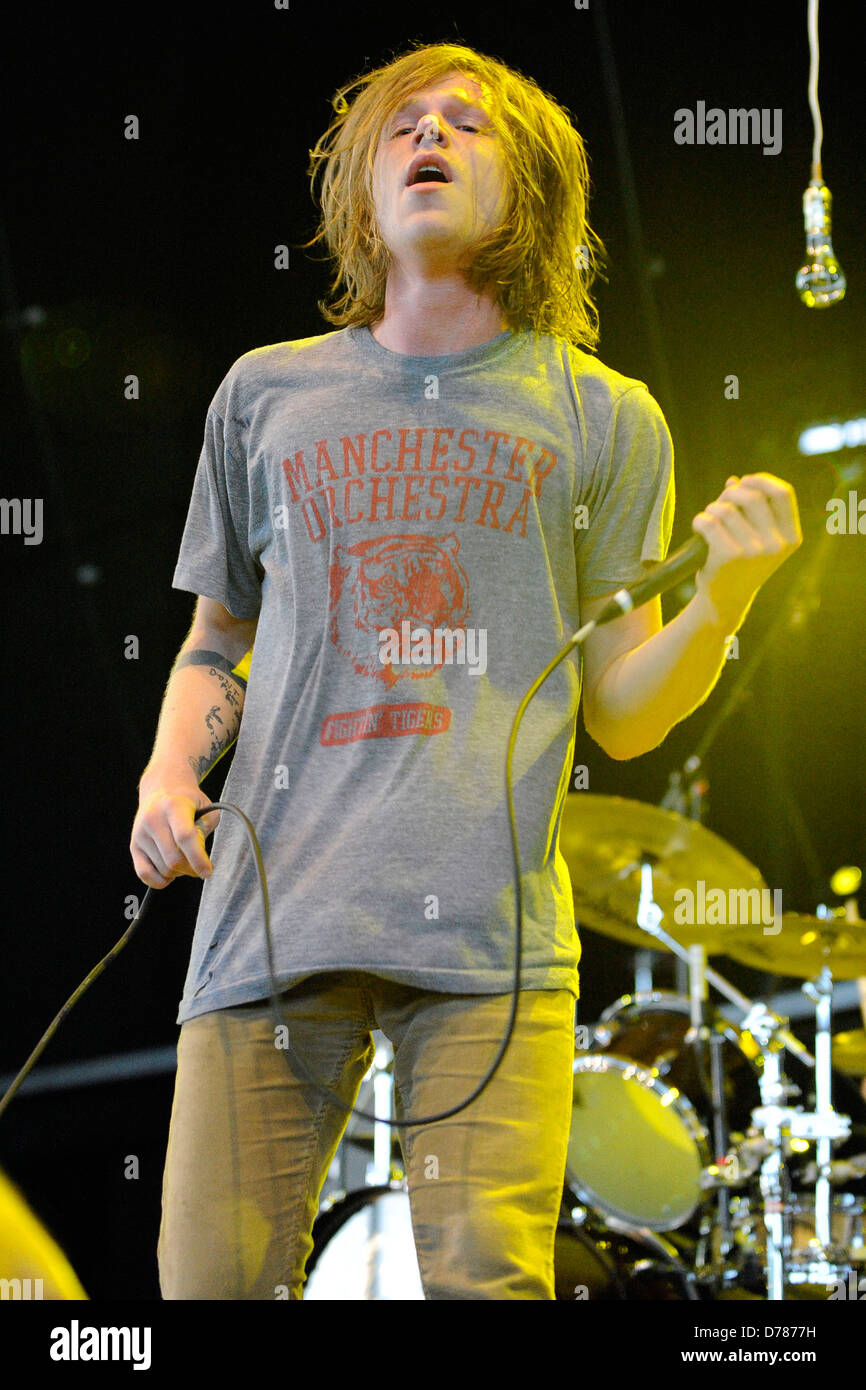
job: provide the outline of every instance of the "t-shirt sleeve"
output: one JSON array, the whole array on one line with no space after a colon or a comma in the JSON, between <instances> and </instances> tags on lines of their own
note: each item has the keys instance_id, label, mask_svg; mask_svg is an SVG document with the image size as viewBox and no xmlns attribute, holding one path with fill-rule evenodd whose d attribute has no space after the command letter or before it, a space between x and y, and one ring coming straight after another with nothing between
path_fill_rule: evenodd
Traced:
<instances>
[{"instance_id":1,"label":"t-shirt sleeve","mask_svg":"<svg viewBox=\"0 0 866 1390\"><path fill-rule=\"evenodd\" d=\"M196 472L191 499L172 584L175 588L212 598L223 604L234 617L246 619L257 618L261 605L261 583L263 572L250 550L250 501L247 468L227 446L225 423L211 405L206 421L204 441Z\"/></svg>"},{"instance_id":2,"label":"t-shirt sleeve","mask_svg":"<svg viewBox=\"0 0 866 1390\"><path fill-rule=\"evenodd\" d=\"M600 448L581 501L588 509L583 526L574 530L579 592L581 599L599 598L644 577L646 565L665 559L673 526L675 498L673 443L661 409L646 387L637 385L626 390L613 406Z\"/></svg>"}]
</instances>

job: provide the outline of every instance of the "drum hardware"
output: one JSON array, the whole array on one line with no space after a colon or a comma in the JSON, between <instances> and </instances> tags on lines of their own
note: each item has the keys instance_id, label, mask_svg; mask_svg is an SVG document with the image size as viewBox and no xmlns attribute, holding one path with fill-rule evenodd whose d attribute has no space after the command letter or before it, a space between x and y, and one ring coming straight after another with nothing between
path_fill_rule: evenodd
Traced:
<instances>
[{"instance_id":1,"label":"drum hardware","mask_svg":"<svg viewBox=\"0 0 866 1390\"><path fill-rule=\"evenodd\" d=\"M832 990L834 977L855 978L866 972L866 925L855 916L856 904L847 904L844 914L810 917L797 914L784 914L781 932L761 938L741 932L727 943L730 955L762 969L769 965L778 972L807 978L801 990L815 1005L815 1110L808 1112L784 1106L782 1093L765 1099L753 1119L780 1152L782 1135L816 1142L815 1181L815 1244L827 1266L836 1266L831 1229L831 1161L833 1144L847 1139L851 1133L851 1118L837 1113L832 1104ZM766 1021L755 1019L755 1028L769 1037ZM762 1183L766 1166L777 1160L766 1159L762 1167ZM768 1236L768 1261L772 1241Z\"/></svg>"},{"instance_id":2,"label":"drum hardware","mask_svg":"<svg viewBox=\"0 0 866 1390\"><path fill-rule=\"evenodd\" d=\"M661 808L674 811L680 815L695 821L703 821L704 802L709 785L706 779L698 773L700 758L690 757L686 762L682 770L675 770L669 773L667 790L660 803ZM684 786L683 772L688 775Z\"/></svg>"},{"instance_id":3,"label":"drum hardware","mask_svg":"<svg viewBox=\"0 0 866 1390\"><path fill-rule=\"evenodd\" d=\"M753 1114L753 1122L763 1133L769 1148L760 1166L760 1191L763 1202L766 1243L765 1263L768 1301L784 1300L785 1274L783 1218L787 1196L784 1145L786 1122L792 1123L796 1112L780 1104L786 1097L779 1057L782 1045L779 1035L779 1020L773 1017L760 1005L756 1005L748 1017L748 1026L761 1045L764 1057L764 1066L760 1082L762 1105Z\"/></svg>"},{"instance_id":4,"label":"drum hardware","mask_svg":"<svg viewBox=\"0 0 866 1390\"><path fill-rule=\"evenodd\" d=\"M633 1283L645 1274L664 1275L674 1274L678 1279L686 1300L701 1301L701 1294L697 1285L697 1279L694 1270L680 1262L672 1263L656 1259L642 1259L635 1264L629 1274L629 1284Z\"/></svg>"},{"instance_id":5,"label":"drum hardware","mask_svg":"<svg viewBox=\"0 0 866 1390\"><path fill-rule=\"evenodd\" d=\"M647 994L652 992L654 987L653 978L653 964L654 952L649 949L641 949L634 952L634 993L639 994Z\"/></svg>"},{"instance_id":6,"label":"drum hardware","mask_svg":"<svg viewBox=\"0 0 866 1390\"><path fill-rule=\"evenodd\" d=\"M691 1028L685 1039L694 1043L699 1066L703 1061L702 1052L708 1046L710 1065L710 1094L713 1142L713 1152L718 1155L727 1153L730 1140L721 1047L724 1039L719 1030L710 1028L706 971L706 958L703 946L697 943L688 947ZM716 1192L717 1223L719 1228L721 1253L725 1258L732 1248L733 1240L730 1218L729 1193L725 1184L721 1184Z\"/></svg>"},{"instance_id":7,"label":"drum hardware","mask_svg":"<svg viewBox=\"0 0 866 1390\"><path fill-rule=\"evenodd\" d=\"M815 1236L814 1198L807 1194L789 1192L785 1201L784 1222L784 1241L787 1295L827 1297L828 1288L847 1279L852 1271L866 1268L866 1200L848 1193L836 1194L831 1201L832 1243L828 1251L820 1247ZM719 1258L717 1233L708 1221L703 1224L695 1264L701 1272L711 1276L721 1288L747 1288L753 1291L765 1286L766 1230L760 1202L752 1192L731 1197L735 1247L734 1258L724 1263Z\"/></svg>"},{"instance_id":8,"label":"drum hardware","mask_svg":"<svg viewBox=\"0 0 866 1390\"><path fill-rule=\"evenodd\" d=\"M786 1282L784 1217L790 1206L785 1179L786 1141L801 1139L816 1142L815 1225L816 1243L827 1266L835 1263L831 1238L829 1166L832 1144L850 1137L850 1119L833 1111L830 1092L830 1003L833 979L826 968L812 988L816 1004L816 1105L813 1113L783 1104L787 1097L779 1059L782 1044L776 1019L758 1005L745 1022L765 1050L765 1063L761 1078L762 1105L753 1112L754 1126L761 1131L771 1148L761 1163L760 1186L763 1199L766 1236L767 1298L772 1301L783 1299Z\"/></svg>"},{"instance_id":9,"label":"drum hardware","mask_svg":"<svg viewBox=\"0 0 866 1390\"><path fill-rule=\"evenodd\" d=\"M569 1180L585 1200L601 1209L610 1223L629 1219L630 1229L672 1230L688 1221L695 1209L682 1201L695 1170L677 1171L670 1204L639 1224L617 1194L599 1191L597 1152L589 1165L586 1128L576 1136L581 1108L587 1105L587 1078L620 1074L620 1079L643 1088L645 1110L651 1093L681 1122L703 1161L697 1176L699 1191L715 1190L718 1245L723 1280L732 1278L728 1264L735 1243L730 1208L730 1184L723 1170L741 1151L730 1150L719 1029L708 1025L707 983L711 983L744 1013L743 1028L755 1038L763 1061L759 1079L761 1103L753 1110L749 1146L741 1152L751 1168L757 1158L765 1233L765 1275L768 1300L783 1300L786 1283L786 1213L790 1210L787 1165L793 1139L817 1141L821 1173L816 1184L815 1208L817 1241L830 1258L829 1180L824 1172L833 1142L849 1136L848 1120L835 1114L829 1101L829 1033L830 981L822 976L812 987L816 992L816 1041L821 1050L820 1064L787 1028L787 1022L735 989L723 976L706 965L705 951L716 947L708 932L689 931L688 949L660 926L665 914L654 892L654 871L660 856L645 848L614 875L619 882L640 872L634 924L689 965L691 1028L687 1037L702 1071L709 1050L712 1135L716 1154L726 1156L714 1165L706 1159L707 1130L695 1124L696 1116L675 1087L664 1090L662 1078L669 1076L671 1055L657 1054L663 1065L649 1069L612 1056L575 1058L575 1104L569 1158ZM823 950L828 936L846 932L847 964L852 966L861 945L856 923L833 929L821 919L809 919L804 933L802 919L789 915L781 933L783 949L790 952L793 927L809 961L814 960L813 923L820 923ZM816 1071L816 1112L808 1114L785 1103L799 1092L782 1075L779 1053L784 1048ZM723 950L737 959L757 948L763 969L772 947L765 938L755 945L754 934L731 932L725 937ZM604 932L624 939L623 925L607 908L594 918ZM644 1174L628 1201L641 1201Z\"/></svg>"},{"instance_id":10,"label":"drum hardware","mask_svg":"<svg viewBox=\"0 0 866 1390\"><path fill-rule=\"evenodd\" d=\"M389 1041L383 1037L377 1039L372 1067L374 1100L373 1114L391 1116L393 1093L393 1050ZM365 1178L369 1185L387 1185L393 1175L391 1170L394 1132L391 1125L377 1121L373 1126L373 1157Z\"/></svg>"},{"instance_id":11,"label":"drum hardware","mask_svg":"<svg viewBox=\"0 0 866 1390\"><path fill-rule=\"evenodd\" d=\"M744 1167L740 1159L739 1152L742 1145L733 1147L715 1163L709 1165L701 1174L701 1186L708 1191L722 1190L729 1193L733 1190L741 1188L758 1170L759 1163L750 1168Z\"/></svg>"},{"instance_id":12,"label":"drum hardware","mask_svg":"<svg viewBox=\"0 0 866 1390\"><path fill-rule=\"evenodd\" d=\"M557 1228L555 1246L555 1272L557 1300L626 1301L673 1299L679 1300L700 1297L693 1273L693 1250L687 1245L682 1249L670 1238L623 1223L609 1223L585 1206L572 1207L570 1212L565 1205Z\"/></svg>"},{"instance_id":13,"label":"drum hardware","mask_svg":"<svg viewBox=\"0 0 866 1390\"><path fill-rule=\"evenodd\" d=\"M341 1198L363 1186L381 1185L402 1177L402 1152L398 1130L384 1123L371 1123L351 1116L331 1166L326 1192L327 1199ZM359 1097L360 1106L377 1115L391 1116L393 1051L388 1039L376 1029L374 1033L375 1052L371 1064L362 1081Z\"/></svg>"},{"instance_id":14,"label":"drum hardware","mask_svg":"<svg viewBox=\"0 0 866 1390\"><path fill-rule=\"evenodd\" d=\"M627 1236L633 1240L639 1240L654 1251L656 1258L639 1260L632 1269L630 1278L649 1271L655 1272L674 1273L680 1280L687 1300L699 1300L698 1279L694 1269L683 1262L676 1246L659 1232L646 1227L636 1226L610 1218L608 1223L611 1229Z\"/></svg>"},{"instance_id":15,"label":"drum hardware","mask_svg":"<svg viewBox=\"0 0 866 1390\"><path fill-rule=\"evenodd\" d=\"M818 1125L815 1130L816 1144L816 1160L819 1170L815 1189L816 1237L820 1245L828 1248L831 1242L829 1165L832 1157L832 1140L850 1137L850 1117L835 1114L831 1100L831 1018L833 973L826 965L816 981L804 983L803 992L815 1001L816 1011L816 1090L815 1109Z\"/></svg>"},{"instance_id":16,"label":"drum hardware","mask_svg":"<svg viewBox=\"0 0 866 1390\"><path fill-rule=\"evenodd\" d=\"M638 910L644 919L640 926L682 960L689 962L688 950L677 940L663 930L659 924L663 915L653 899L652 866L647 859L641 866L641 897ZM756 1008L756 1004L711 967L705 965L703 975L707 982L714 985L729 1001L740 1009L747 1019ZM774 1016L776 1023L775 1035L784 1047L808 1066L815 1067L815 1060L806 1048L787 1028L785 1021ZM733 937L726 942L724 953L730 954ZM689 945L700 945L698 941L692 941ZM765 1006L757 1005L762 1014ZM744 1021L744 1029L749 1025Z\"/></svg>"},{"instance_id":17,"label":"drum hardware","mask_svg":"<svg viewBox=\"0 0 866 1390\"><path fill-rule=\"evenodd\" d=\"M831 1195L831 1185L866 1176L866 1153L844 1161L831 1161L832 1146L851 1137L851 1119L834 1111L831 1096L831 1027L832 971L825 966L816 979L804 983L803 992L815 1007L815 1101L811 1112L786 1103L800 1091L786 1082L780 1066L780 1030L774 1016L758 1004L742 1026L758 1038L765 1051L765 1064L761 1075L762 1103L752 1114L753 1132L741 1143L733 1145L723 1162L709 1169L704 1178L709 1189L720 1183L731 1187L738 1176L749 1178L760 1168L760 1199L763 1209L757 1233L758 1217L747 1198L732 1197L735 1252L743 1254L744 1230L753 1232L748 1257L764 1264L768 1299L822 1292L846 1278L854 1265L866 1260L866 1202L848 1193ZM814 1188L814 1195L791 1194L787 1166L794 1155L811 1142L816 1144L816 1160L801 1171L799 1181ZM713 1265L724 1284L739 1277L724 1255L725 1241L714 1231ZM814 958L811 939L807 939L799 962L802 973ZM791 937L780 945L790 961ZM731 954L740 954L738 945L731 942Z\"/></svg>"},{"instance_id":18,"label":"drum hardware","mask_svg":"<svg viewBox=\"0 0 866 1390\"><path fill-rule=\"evenodd\" d=\"M693 1268L685 1263L677 1246L658 1231L610 1216L601 1220L586 1205L576 1205L564 1212L560 1228L569 1227L574 1233L585 1227L595 1234L599 1253L603 1252L609 1241L601 1237L609 1237L611 1233L622 1236L636 1246L643 1248L649 1253L633 1261L626 1276L617 1270L617 1280L621 1297L628 1298L628 1285L639 1276L648 1273L674 1276L684 1291L684 1297L688 1300L699 1299L698 1280Z\"/></svg>"},{"instance_id":19,"label":"drum hardware","mask_svg":"<svg viewBox=\"0 0 866 1390\"><path fill-rule=\"evenodd\" d=\"M680 1230L689 1221L696 1167L698 1196L714 1196L712 1271L724 1282L738 1278L732 1259L742 1241L743 1201L753 1224L760 1220L750 1197L735 1194L751 1184L758 1189L763 1234L760 1252L768 1299L784 1299L785 1290L836 1272L852 1247L832 1240L839 1198L831 1198L830 1184L861 1174L859 1166L832 1164L832 1146L850 1137L850 1121L833 1110L830 1087L830 1021L832 978L853 979L866 976L866 929L851 898L840 911L819 908L814 917L786 912L767 932L680 922L674 911L677 891L684 882L740 890L766 889L757 870L699 823L701 797L689 805L680 773L676 773L660 808L615 798L581 796L566 803L560 844L570 866L578 922L635 947L635 1000L652 981L652 958L647 941L674 954L681 994L688 979L690 1030L677 1042L690 1048L701 1089L691 1102L704 1100L703 1117L682 1091L682 1056L668 1038L655 1037L655 1052L647 1056L644 1037L616 1028L624 1000L603 1014L587 1056L575 1058L575 1097L568 1174L572 1187L610 1223L656 1232ZM725 954L755 969L805 978L804 992L815 1005L815 1057L790 1031L786 1020L744 995L705 963L707 954ZM756 1039L760 1098L741 1134L730 1130L722 1050L726 1042L706 998L710 983L741 1012L743 1034ZM795 1155L816 1144L813 1205L791 1195L789 1168ZM801 1093L782 1073L783 1048L816 1073L814 1110L795 1104ZM607 1124L608 1139L629 1153L635 1184L613 1182L601 1159L598 1136ZM640 1163L648 1152L670 1183L670 1202L666 1207L651 1188ZM836 1047L836 1055L866 1073L866 1030L855 1062L855 1043ZM814 1233L802 1251L796 1241L807 1219L814 1217ZM646 1122L656 1105L660 1113L644 1137L637 1116ZM662 928L664 918L675 920L678 940ZM665 1129L660 1110L665 1109L672 1128ZM708 1129L716 1159L709 1162ZM697 757L689 761L692 773L701 765Z\"/></svg>"},{"instance_id":20,"label":"drum hardware","mask_svg":"<svg viewBox=\"0 0 866 1390\"><path fill-rule=\"evenodd\" d=\"M722 1037L717 1031L710 1036L710 1048L712 1091L714 1153L726 1154L730 1141L720 1046ZM733 1238L730 1216L730 1192L727 1184L722 1184L716 1193L717 1216L722 1256L727 1258L733 1246Z\"/></svg>"},{"instance_id":21,"label":"drum hardware","mask_svg":"<svg viewBox=\"0 0 866 1390\"><path fill-rule=\"evenodd\" d=\"M827 1175L831 1184L861 1179L866 1177L866 1154L861 1154L846 1160L835 1160L826 1165ZM818 1163L809 1163L803 1171L802 1179L805 1184L814 1184L820 1171Z\"/></svg>"}]
</instances>

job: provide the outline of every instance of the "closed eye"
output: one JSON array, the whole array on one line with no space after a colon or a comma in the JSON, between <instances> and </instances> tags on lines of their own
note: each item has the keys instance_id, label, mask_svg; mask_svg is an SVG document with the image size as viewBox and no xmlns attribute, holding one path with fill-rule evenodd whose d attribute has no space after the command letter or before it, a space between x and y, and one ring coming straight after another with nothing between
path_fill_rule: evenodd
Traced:
<instances>
[{"instance_id":1,"label":"closed eye","mask_svg":"<svg viewBox=\"0 0 866 1390\"><path fill-rule=\"evenodd\" d=\"M390 138L396 138L406 133L410 133L414 131L415 127L404 126L394 131ZM479 128L466 122L455 127L458 129L468 130L479 134Z\"/></svg>"}]
</instances>

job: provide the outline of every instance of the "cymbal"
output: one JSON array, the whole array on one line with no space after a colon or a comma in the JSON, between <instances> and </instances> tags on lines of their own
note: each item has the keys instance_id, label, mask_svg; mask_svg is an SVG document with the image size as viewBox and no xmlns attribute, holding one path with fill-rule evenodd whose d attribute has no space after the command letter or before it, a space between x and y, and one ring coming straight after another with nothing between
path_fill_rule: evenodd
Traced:
<instances>
[{"instance_id":1,"label":"cymbal","mask_svg":"<svg viewBox=\"0 0 866 1390\"><path fill-rule=\"evenodd\" d=\"M832 1065L839 1071L856 1076L866 1076L866 1028L837 1034L832 1039Z\"/></svg>"},{"instance_id":2,"label":"cymbal","mask_svg":"<svg viewBox=\"0 0 866 1390\"><path fill-rule=\"evenodd\" d=\"M689 899L681 891L688 890L696 907L702 883L704 896L714 890L733 891L767 888L758 870L735 849L703 825L667 809L619 797L582 793L567 795L561 823L560 850L569 867L578 926L585 926L633 946L666 950L665 946L638 927L636 920L640 894L642 857L653 859L653 898L664 913L660 926L684 946L700 944L710 953L722 953L728 933L736 929L725 924L688 921L706 914L688 910Z\"/></svg>"},{"instance_id":3,"label":"cymbal","mask_svg":"<svg viewBox=\"0 0 866 1390\"><path fill-rule=\"evenodd\" d=\"M725 954L754 968L777 974L812 980L817 978L825 966L829 967L835 979L852 979L866 975L866 923L839 918L824 919L796 913L785 913L782 917L780 931L770 935L755 927L739 928L726 939Z\"/></svg>"}]
</instances>

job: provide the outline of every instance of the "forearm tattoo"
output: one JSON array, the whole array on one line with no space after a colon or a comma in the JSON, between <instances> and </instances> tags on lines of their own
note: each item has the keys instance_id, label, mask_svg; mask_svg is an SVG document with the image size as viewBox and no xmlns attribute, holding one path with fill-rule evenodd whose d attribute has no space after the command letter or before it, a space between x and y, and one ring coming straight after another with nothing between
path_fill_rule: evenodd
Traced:
<instances>
[{"instance_id":1,"label":"forearm tattoo","mask_svg":"<svg viewBox=\"0 0 866 1390\"><path fill-rule=\"evenodd\" d=\"M228 660L219 653L199 650L186 653L178 659L173 669L177 670L184 666L199 665L207 668L209 674L215 678L222 692L224 705L214 704L205 716L205 724L210 735L210 747L206 755L189 758L189 763L199 782L237 738L239 730L247 682L234 672Z\"/></svg>"},{"instance_id":2,"label":"forearm tattoo","mask_svg":"<svg viewBox=\"0 0 866 1390\"><path fill-rule=\"evenodd\" d=\"M236 674L230 662L220 653L208 650L194 650L181 655L175 663L173 670L177 670L190 665L208 666L227 675L243 689L246 689L247 683L243 678Z\"/></svg>"}]
</instances>

